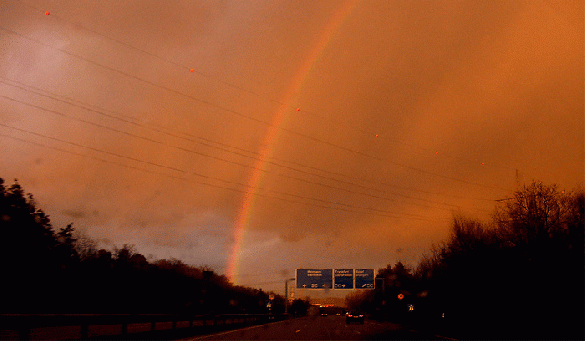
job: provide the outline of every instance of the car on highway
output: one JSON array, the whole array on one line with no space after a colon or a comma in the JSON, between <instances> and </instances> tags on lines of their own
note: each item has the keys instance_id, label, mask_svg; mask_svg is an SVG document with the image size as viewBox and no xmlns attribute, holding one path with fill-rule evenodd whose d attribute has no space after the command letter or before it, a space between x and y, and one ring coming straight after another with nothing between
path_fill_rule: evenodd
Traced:
<instances>
[{"instance_id":1,"label":"car on highway","mask_svg":"<svg viewBox=\"0 0 585 341\"><path fill-rule=\"evenodd\" d=\"M355 322L359 323L364 324L364 315L359 313L352 312L348 312L346 315L346 324L351 324L349 323Z\"/></svg>"}]
</instances>

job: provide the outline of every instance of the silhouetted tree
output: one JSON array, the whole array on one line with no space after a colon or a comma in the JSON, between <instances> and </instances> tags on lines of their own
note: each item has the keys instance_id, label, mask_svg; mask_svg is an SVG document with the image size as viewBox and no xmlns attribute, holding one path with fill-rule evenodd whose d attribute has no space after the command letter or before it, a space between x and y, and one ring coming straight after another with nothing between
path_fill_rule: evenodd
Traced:
<instances>
[{"instance_id":1,"label":"silhouetted tree","mask_svg":"<svg viewBox=\"0 0 585 341\"><path fill-rule=\"evenodd\" d=\"M112 250L99 248L97 243L85 235L77 232L71 224L54 232L48 216L37 206L31 194L26 195L17 181L8 188L0 177L0 267L4 279L0 301L0 312L5 313L156 313L189 314L256 313L267 313L268 294L261 290L232 285L224 275L217 274L209 267L195 267L174 259L163 259L151 263L131 245L125 244ZM272 313L284 313L284 297L276 294L272 307ZM303 313L304 302L299 301L294 304L297 313Z\"/></svg>"},{"instance_id":2,"label":"silhouetted tree","mask_svg":"<svg viewBox=\"0 0 585 341\"><path fill-rule=\"evenodd\" d=\"M311 305L309 301L300 299L295 299L291 304L289 308L289 313L295 316L304 316L307 314L308 310Z\"/></svg>"},{"instance_id":3,"label":"silhouetted tree","mask_svg":"<svg viewBox=\"0 0 585 341\"><path fill-rule=\"evenodd\" d=\"M447 241L437 245L424 257L415 273L419 288L428 293L423 302L434 317L444 313L445 319L457 327L453 330L464 331L461 337L562 338L581 338L583 334L583 261L584 197L582 189L571 193L560 193L556 187L535 182L516 191L512 196L501 201L496 210L492 222L484 223L459 216L453 218L451 235Z\"/></svg>"},{"instance_id":4,"label":"silhouetted tree","mask_svg":"<svg viewBox=\"0 0 585 341\"><path fill-rule=\"evenodd\" d=\"M384 299L380 294L377 298L373 290L357 290L346 296L345 301L346 306L350 311L359 312L363 312L374 313L376 308L380 308L379 303L381 303Z\"/></svg>"},{"instance_id":5,"label":"silhouetted tree","mask_svg":"<svg viewBox=\"0 0 585 341\"><path fill-rule=\"evenodd\" d=\"M516 300L523 310L523 317L547 335L583 335L583 231L585 227L584 212L585 208L584 201L585 196L582 189L569 193L560 192L555 185L547 186L540 182L534 182L518 190L498 207L494 219L500 233L508 261L511 266L506 273L511 281Z\"/></svg>"},{"instance_id":6,"label":"silhouetted tree","mask_svg":"<svg viewBox=\"0 0 585 341\"><path fill-rule=\"evenodd\" d=\"M0 309L6 312L39 312L52 301L52 296L54 272L60 268L59 260L55 250L57 243L49 218L43 211L37 208L32 194L25 195L24 191L16 180L12 186L5 188L3 179L0 179L0 232L3 236L0 240L0 265L7 281L4 281L4 289L3 301Z\"/></svg>"}]
</instances>

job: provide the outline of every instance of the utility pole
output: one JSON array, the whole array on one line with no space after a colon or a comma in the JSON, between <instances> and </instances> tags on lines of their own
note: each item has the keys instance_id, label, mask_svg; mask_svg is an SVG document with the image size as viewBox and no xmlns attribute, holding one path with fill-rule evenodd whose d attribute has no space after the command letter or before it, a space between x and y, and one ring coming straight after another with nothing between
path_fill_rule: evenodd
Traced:
<instances>
[{"instance_id":1,"label":"utility pole","mask_svg":"<svg viewBox=\"0 0 585 341\"><path fill-rule=\"evenodd\" d=\"M288 298L289 300L288 293L288 282L291 281L295 281L295 278L292 278L285 280L285 314L287 314L288 310Z\"/></svg>"}]
</instances>

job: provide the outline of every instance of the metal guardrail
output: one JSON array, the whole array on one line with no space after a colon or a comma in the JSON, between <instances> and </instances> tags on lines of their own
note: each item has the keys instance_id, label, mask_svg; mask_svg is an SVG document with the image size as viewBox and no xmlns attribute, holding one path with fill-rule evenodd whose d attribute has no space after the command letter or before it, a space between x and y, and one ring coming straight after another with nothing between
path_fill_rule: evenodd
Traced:
<instances>
[{"instance_id":1,"label":"metal guardrail","mask_svg":"<svg viewBox=\"0 0 585 341\"><path fill-rule=\"evenodd\" d=\"M120 332L116 334L122 336L129 335L128 326L134 324L142 324L149 323L151 332L158 331L156 323L172 323L171 330L185 329L242 324L258 324L286 319L289 315L255 314L231 314L209 315L183 315L161 314L1 314L0 319L0 331L16 331L19 339L24 340L30 339L31 331L36 328L53 327L79 327L79 339L88 339L90 326L116 325L120 326ZM188 327L178 328L178 323L184 324L188 322ZM193 324L197 321L198 325Z\"/></svg>"}]
</instances>

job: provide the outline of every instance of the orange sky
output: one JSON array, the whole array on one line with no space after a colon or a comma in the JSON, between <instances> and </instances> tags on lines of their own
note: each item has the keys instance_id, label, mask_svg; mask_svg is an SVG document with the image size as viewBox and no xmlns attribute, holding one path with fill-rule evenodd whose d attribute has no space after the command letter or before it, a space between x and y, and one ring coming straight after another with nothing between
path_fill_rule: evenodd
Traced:
<instances>
[{"instance_id":1,"label":"orange sky","mask_svg":"<svg viewBox=\"0 0 585 341\"><path fill-rule=\"evenodd\" d=\"M5 0L0 3L0 176L10 184L15 177L50 216L56 228L70 224L108 247L130 243L151 259L174 257L194 265L207 265L224 274L232 257L239 259L236 283L281 291L284 279L294 276L294 268L380 268L400 260L414 266L424 251L447 236L452 212L488 220L496 200L510 194L517 184L536 179L568 189L584 184L584 6L582 1L211 1L91 1ZM239 250L233 255L237 221L242 214L247 194L252 201ZM274 138L266 139L271 129L275 130Z\"/></svg>"}]
</instances>

